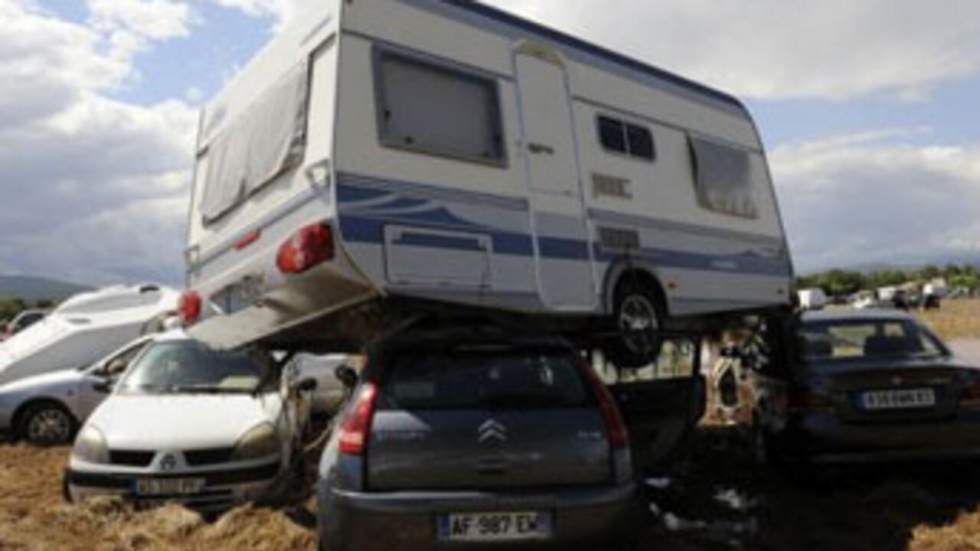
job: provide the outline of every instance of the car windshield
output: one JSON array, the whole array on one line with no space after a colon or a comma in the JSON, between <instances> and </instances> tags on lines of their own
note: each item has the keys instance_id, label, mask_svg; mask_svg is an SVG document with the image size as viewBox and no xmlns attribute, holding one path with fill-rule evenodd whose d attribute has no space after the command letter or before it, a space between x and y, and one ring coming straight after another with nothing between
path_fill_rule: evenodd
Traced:
<instances>
[{"instance_id":1,"label":"car windshield","mask_svg":"<svg viewBox=\"0 0 980 551\"><path fill-rule=\"evenodd\" d=\"M379 408L384 409L426 410L435 409L522 409L587 407L592 397L577 365L578 360L571 352L563 350L470 349L448 351L398 353L392 364L385 363L385 375Z\"/></svg>"},{"instance_id":2,"label":"car windshield","mask_svg":"<svg viewBox=\"0 0 980 551\"><path fill-rule=\"evenodd\" d=\"M138 394L225 393L252 393L264 384L271 384L266 378L267 368L244 353L215 351L199 342L191 340L155 342L135 361L118 385L119 392Z\"/></svg>"},{"instance_id":3,"label":"car windshield","mask_svg":"<svg viewBox=\"0 0 980 551\"><path fill-rule=\"evenodd\" d=\"M938 339L911 320L892 319L872 320L848 320L805 322L798 331L800 355L805 363L827 363L877 359L926 358L946 355L945 349Z\"/></svg>"}]
</instances>

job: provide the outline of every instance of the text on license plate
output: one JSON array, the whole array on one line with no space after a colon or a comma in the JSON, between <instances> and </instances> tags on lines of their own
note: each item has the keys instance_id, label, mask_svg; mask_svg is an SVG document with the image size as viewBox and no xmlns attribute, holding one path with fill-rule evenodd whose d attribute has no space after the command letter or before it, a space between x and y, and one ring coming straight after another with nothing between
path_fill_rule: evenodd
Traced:
<instances>
[{"instance_id":1,"label":"text on license plate","mask_svg":"<svg viewBox=\"0 0 980 551\"><path fill-rule=\"evenodd\" d=\"M187 495L200 493L203 489L205 485L205 478L175 478L173 479L137 479L135 487L136 494L142 496L179 495Z\"/></svg>"},{"instance_id":2,"label":"text on license plate","mask_svg":"<svg viewBox=\"0 0 980 551\"><path fill-rule=\"evenodd\" d=\"M934 390L930 388L922 388L920 389L911 389L864 392L862 399L864 408L871 410L917 408L933 407L936 402Z\"/></svg>"},{"instance_id":3,"label":"text on license plate","mask_svg":"<svg viewBox=\"0 0 980 551\"><path fill-rule=\"evenodd\" d=\"M533 512L514 512L512 513L465 513L441 515L438 520L439 539L445 541L499 541L541 539L549 538L551 532L550 517L547 513Z\"/></svg>"}]
</instances>

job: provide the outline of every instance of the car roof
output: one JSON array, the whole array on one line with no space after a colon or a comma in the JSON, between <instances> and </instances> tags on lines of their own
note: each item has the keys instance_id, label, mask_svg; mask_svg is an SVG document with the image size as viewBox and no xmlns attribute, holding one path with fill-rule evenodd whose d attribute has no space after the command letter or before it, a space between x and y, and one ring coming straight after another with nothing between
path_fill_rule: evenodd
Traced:
<instances>
[{"instance_id":1,"label":"car roof","mask_svg":"<svg viewBox=\"0 0 980 551\"><path fill-rule=\"evenodd\" d=\"M185 340L192 340L183 329L175 329L173 330L166 331L153 336L152 339L155 342L169 342Z\"/></svg>"},{"instance_id":2,"label":"car roof","mask_svg":"<svg viewBox=\"0 0 980 551\"><path fill-rule=\"evenodd\" d=\"M865 309L843 308L836 308L827 310L811 311L804 312L801 317L803 322L861 321L859 320L872 321L914 321L918 318L902 310L882 309Z\"/></svg>"}]
</instances>

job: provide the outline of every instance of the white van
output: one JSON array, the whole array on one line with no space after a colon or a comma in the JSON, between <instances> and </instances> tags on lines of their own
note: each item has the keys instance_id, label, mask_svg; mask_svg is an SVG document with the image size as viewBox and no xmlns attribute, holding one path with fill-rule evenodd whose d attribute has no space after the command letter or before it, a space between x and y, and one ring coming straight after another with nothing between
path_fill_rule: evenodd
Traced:
<instances>
[{"instance_id":1,"label":"white van","mask_svg":"<svg viewBox=\"0 0 980 551\"><path fill-rule=\"evenodd\" d=\"M793 269L763 146L751 116L736 98L475 2L416 0L350 2L322 1L278 35L202 113L189 226L187 307L194 335L220 348L261 341L270 345L299 347L313 339L338 352L364 340L395 313L417 312L422 305L515 312L594 331L597 322L615 321L628 334L688 320L790 307Z\"/></svg>"},{"instance_id":2,"label":"white van","mask_svg":"<svg viewBox=\"0 0 980 551\"><path fill-rule=\"evenodd\" d=\"M176 311L179 295L177 291L155 285L118 286L76 295L67 300L42 320L0 344L0 385L48 372L87 366L145 333L158 330L158 322L168 314L172 316Z\"/></svg>"},{"instance_id":3,"label":"white van","mask_svg":"<svg viewBox=\"0 0 980 551\"><path fill-rule=\"evenodd\" d=\"M812 288L810 289L803 289L798 291L799 306L804 310L822 310L827 304L827 296L821 288Z\"/></svg>"}]
</instances>

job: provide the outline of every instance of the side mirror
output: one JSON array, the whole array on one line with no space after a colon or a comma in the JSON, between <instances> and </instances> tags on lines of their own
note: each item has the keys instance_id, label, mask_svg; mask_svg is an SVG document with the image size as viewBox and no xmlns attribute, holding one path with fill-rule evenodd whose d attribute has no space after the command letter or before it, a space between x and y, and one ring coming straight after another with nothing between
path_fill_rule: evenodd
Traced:
<instances>
[{"instance_id":1,"label":"side mirror","mask_svg":"<svg viewBox=\"0 0 980 551\"><path fill-rule=\"evenodd\" d=\"M104 394L108 394L111 393L114 385L113 381L109 379L105 379L94 383L92 388L97 392Z\"/></svg>"},{"instance_id":2,"label":"side mirror","mask_svg":"<svg viewBox=\"0 0 980 551\"><path fill-rule=\"evenodd\" d=\"M318 386L317 380L311 378L307 378L300 381L296 386L297 390L304 392L312 392L316 390Z\"/></svg>"},{"instance_id":3,"label":"side mirror","mask_svg":"<svg viewBox=\"0 0 980 551\"><path fill-rule=\"evenodd\" d=\"M351 367L347 365L341 365L336 368L334 373L336 378L346 387L349 389L353 389L358 383L359 377L356 371Z\"/></svg>"}]
</instances>

